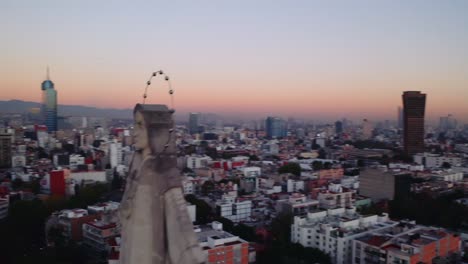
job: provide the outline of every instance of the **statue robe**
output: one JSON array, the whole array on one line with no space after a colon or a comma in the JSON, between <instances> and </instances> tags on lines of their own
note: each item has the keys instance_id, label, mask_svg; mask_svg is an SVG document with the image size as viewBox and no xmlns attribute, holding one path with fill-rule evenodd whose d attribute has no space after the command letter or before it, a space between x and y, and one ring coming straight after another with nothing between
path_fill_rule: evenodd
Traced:
<instances>
[{"instance_id":1,"label":"statue robe","mask_svg":"<svg viewBox=\"0 0 468 264\"><path fill-rule=\"evenodd\" d=\"M120 264L182 264L203 263L202 254L189 217L181 187L181 183L176 165L176 156L167 154L160 154L156 156L150 156L143 159L141 153L135 153L131 163L125 191L121 206L120 215L122 230L122 237L120 253Z\"/></svg>"}]
</instances>

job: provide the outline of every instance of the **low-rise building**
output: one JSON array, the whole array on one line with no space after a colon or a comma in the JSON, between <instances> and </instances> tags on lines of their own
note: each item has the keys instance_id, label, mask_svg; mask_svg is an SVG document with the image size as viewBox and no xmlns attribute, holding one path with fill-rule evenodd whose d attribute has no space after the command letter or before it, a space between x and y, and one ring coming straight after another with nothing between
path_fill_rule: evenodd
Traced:
<instances>
[{"instance_id":1,"label":"low-rise building","mask_svg":"<svg viewBox=\"0 0 468 264\"><path fill-rule=\"evenodd\" d=\"M336 208L338 209L319 210L309 213L305 216L295 216L291 229L291 242L300 244L305 247L311 247L316 248L330 255L333 264L347 264L352 263L352 251L353 239L375 231L388 229L399 224L398 222L390 221L386 213L380 216L376 215L363 216L356 213L355 208Z\"/></svg>"},{"instance_id":2,"label":"low-rise building","mask_svg":"<svg viewBox=\"0 0 468 264\"><path fill-rule=\"evenodd\" d=\"M189 203L187 203L187 208L189 217L193 223L194 222L196 221L196 206Z\"/></svg>"},{"instance_id":3,"label":"low-rise building","mask_svg":"<svg viewBox=\"0 0 468 264\"><path fill-rule=\"evenodd\" d=\"M454 155L443 155L428 153L419 153L413 156L414 161L418 164L424 165L427 168L437 168L441 167L444 163L448 163L452 166L461 166L462 162L462 158L458 156Z\"/></svg>"},{"instance_id":4,"label":"low-rise building","mask_svg":"<svg viewBox=\"0 0 468 264\"><path fill-rule=\"evenodd\" d=\"M397 263L434 263L433 260L437 257L442 258L447 257L451 254L456 253L460 253L461 241L459 236L439 228L432 228L421 226L414 226L398 233L392 232L375 234L371 234L355 239L353 246L353 263L358 264L374 264L386 263L390 264Z\"/></svg>"},{"instance_id":5,"label":"low-rise building","mask_svg":"<svg viewBox=\"0 0 468 264\"><path fill-rule=\"evenodd\" d=\"M250 219L252 211L252 203L250 200L240 201L236 199L235 201L231 201L224 199L216 204L216 213L220 216L228 219L234 222L246 221Z\"/></svg>"},{"instance_id":6,"label":"low-rise building","mask_svg":"<svg viewBox=\"0 0 468 264\"><path fill-rule=\"evenodd\" d=\"M97 219L99 215L88 215L87 210L83 209L73 209L71 210L63 210L57 213L52 215L52 217L57 217L57 227L61 230L64 237L69 240L80 241L82 238L82 227L84 223Z\"/></svg>"},{"instance_id":7,"label":"low-rise building","mask_svg":"<svg viewBox=\"0 0 468 264\"><path fill-rule=\"evenodd\" d=\"M342 207L353 207L355 204L354 191L345 189L339 184L330 184L327 190L318 192L317 198L320 207L326 209L330 209Z\"/></svg>"},{"instance_id":8,"label":"low-rise building","mask_svg":"<svg viewBox=\"0 0 468 264\"><path fill-rule=\"evenodd\" d=\"M306 215L307 213L317 209L320 203L316 200L308 199L304 194L296 193L292 193L288 199L284 200L278 200L276 207L278 212L291 214L295 216Z\"/></svg>"},{"instance_id":9,"label":"low-rise building","mask_svg":"<svg viewBox=\"0 0 468 264\"><path fill-rule=\"evenodd\" d=\"M389 170L384 166L381 167L367 168L361 171L359 178L360 181L359 186L359 194L371 198L375 202L379 201L383 199L392 200L397 196L404 196L409 194L411 186L411 172L399 171L396 172Z\"/></svg>"},{"instance_id":10,"label":"low-rise building","mask_svg":"<svg viewBox=\"0 0 468 264\"><path fill-rule=\"evenodd\" d=\"M424 169L424 165L419 164L415 164L397 163L389 163L388 166L389 169L396 170L401 169L399 170L417 171L423 171Z\"/></svg>"},{"instance_id":11,"label":"low-rise building","mask_svg":"<svg viewBox=\"0 0 468 264\"><path fill-rule=\"evenodd\" d=\"M193 177L186 177L182 180L182 184L183 190L184 195L193 194L195 193L195 186L193 181Z\"/></svg>"},{"instance_id":12,"label":"low-rise building","mask_svg":"<svg viewBox=\"0 0 468 264\"><path fill-rule=\"evenodd\" d=\"M206 156L188 156L187 159L186 164L187 168L191 169L195 169L207 167L212 160L210 157Z\"/></svg>"},{"instance_id":13,"label":"low-rise building","mask_svg":"<svg viewBox=\"0 0 468 264\"><path fill-rule=\"evenodd\" d=\"M303 180L298 180L288 179L287 182L287 192L290 193L298 192L306 190L305 189L305 185Z\"/></svg>"},{"instance_id":14,"label":"low-rise building","mask_svg":"<svg viewBox=\"0 0 468 264\"><path fill-rule=\"evenodd\" d=\"M248 242L227 232L223 231L223 227L221 223L214 221L211 225L201 226L195 226L194 228L205 258L206 262L210 264L219 263L246 264L255 262L255 251L250 247Z\"/></svg>"},{"instance_id":15,"label":"low-rise building","mask_svg":"<svg viewBox=\"0 0 468 264\"><path fill-rule=\"evenodd\" d=\"M442 181L451 182L456 182L463 181L464 177L464 175L462 172L444 171L437 171L431 175L433 179Z\"/></svg>"},{"instance_id":16,"label":"low-rise building","mask_svg":"<svg viewBox=\"0 0 468 264\"><path fill-rule=\"evenodd\" d=\"M107 212L117 211L119 209L120 205L120 203L111 201L107 201L109 202L104 202L98 203L94 205L88 206L87 209L90 214L101 214Z\"/></svg>"},{"instance_id":17,"label":"low-rise building","mask_svg":"<svg viewBox=\"0 0 468 264\"><path fill-rule=\"evenodd\" d=\"M100 251L109 252L110 250L108 240L119 235L120 235L120 231L116 223L103 220L92 220L94 221L89 221L83 224L82 228L83 236L83 240L84 244L85 244L91 248L96 251Z\"/></svg>"},{"instance_id":18,"label":"low-rise building","mask_svg":"<svg viewBox=\"0 0 468 264\"><path fill-rule=\"evenodd\" d=\"M73 171L68 175L69 179L72 179L78 183L80 183L83 181L105 182L107 182L106 171L87 171L73 172Z\"/></svg>"},{"instance_id":19,"label":"low-rise building","mask_svg":"<svg viewBox=\"0 0 468 264\"><path fill-rule=\"evenodd\" d=\"M334 168L330 169L324 169L319 171L318 174L318 178L320 179L333 180L337 180L341 179L344 175L344 169L342 168Z\"/></svg>"}]
</instances>

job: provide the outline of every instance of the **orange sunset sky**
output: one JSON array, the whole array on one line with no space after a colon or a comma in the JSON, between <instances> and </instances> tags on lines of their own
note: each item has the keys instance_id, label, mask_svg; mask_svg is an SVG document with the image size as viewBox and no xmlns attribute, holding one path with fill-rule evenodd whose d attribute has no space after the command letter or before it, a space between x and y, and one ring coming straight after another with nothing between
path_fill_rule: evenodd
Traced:
<instances>
[{"instance_id":1,"label":"orange sunset sky","mask_svg":"<svg viewBox=\"0 0 468 264\"><path fill-rule=\"evenodd\" d=\"M40 102L40 85L46 75L46 66L50 66L50 76L58 92L59 104L71 104L101 107L128 108L141 101L146 81L152 71L162 69L171 77L175 95L175 107L182 112L192 111L255 117L274 115L313 119L317 118L396 119L397 108L401 103L401 95L403 90L419 90L427 94L427 115L430 120L450 113L460 120L468 122L468 1L364 1L296 1L289 3L282 1L188 1L184 2L130 1L5 1L0 4L0 26L2 34L0 45L0 100L16 99ZM150 88L148 103L169 103L166 83L158 78Z\"/></svg>"}]
</instances>

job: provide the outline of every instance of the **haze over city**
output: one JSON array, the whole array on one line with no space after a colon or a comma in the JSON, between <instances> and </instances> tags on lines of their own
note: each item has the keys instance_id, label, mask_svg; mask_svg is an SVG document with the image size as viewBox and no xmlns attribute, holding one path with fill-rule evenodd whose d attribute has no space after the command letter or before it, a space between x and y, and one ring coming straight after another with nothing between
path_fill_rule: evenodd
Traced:
<instances>
[{"instance_id":1,"label":"haze over city","mask_svg":"<svg viewBox=\"0 0 468 264\"><path fill-rule=\"evenodd\" d=\"M274 1L248 1L222 2L204 1L175 3L146 1L129 2L81 1L74 3L59 1L5 1L0 4L0 18L3 35L0 71L1 100L19 99L40 102L40 84L45 78L47 64L51 69L51 77L59 94L59 103L102 107L131 108L135 103L140 102L146 80L152 71L162 69L172 77L178 111L196 111L259 117L271 114L311 118L396 118L396 109L401 103L401 92L405 90L420 90L428 94L427 107L428 120L450 113L463 120L467 114L468 82L468 22L466 1L337 1L332 3L324 1L296 1L294 5ZM164 81L159 81L149 90L149 102L167 103L169 99Z\"/></svg>"},{"instance_id":2,"label":"haze over city","mask_svg":"<svg viewBox=\"0 0 468 264\"><path fill-rule=\"evenodd\" d=\"M342 264L468 264L468 0L439 1L431 0L361 0L153 1L147 0L125 1L1 0L0 5L0 148L0 263L97 264L282 264L299 263Z\"/></svg>"}]
</instances>

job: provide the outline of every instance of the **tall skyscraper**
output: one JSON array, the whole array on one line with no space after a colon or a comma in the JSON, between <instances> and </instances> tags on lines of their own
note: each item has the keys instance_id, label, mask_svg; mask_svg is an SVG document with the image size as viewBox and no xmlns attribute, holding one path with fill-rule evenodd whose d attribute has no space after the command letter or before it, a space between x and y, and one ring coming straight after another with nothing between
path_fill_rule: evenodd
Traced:
<instances>
[{"instance_id":1,"label":"tall skyscraper","mask_svg":"<svg viewBox=\"0 0 468 264\"><path fill-rule=\"evenodd\" d=\"M343 133L343 123L340 121L336 121L335 124L335 130L336 134L340 134Z\"/></svg>"},{"instance_id":2,"label":"tall skyscraper","mask_svg":"<svg viewBox=\"0 0 468 264\"><path fill-rule=\"evenodd\" d=\"M12 134L10 133L5 129L0 129L0 168L10 168L11 163L12 159L12 148L11 150L12 142Z\"/></svg>"},{"instance_id":3,"label":"tall skyscraper","mask_svg":"<svg viewBox=\"0 0 468 264\"><path fill-rule=\"evenodd\" d=\"M397 117L398 115L397 122L397 126L399 129L403 128L403 110L399 105L397 112L398 110Z\"/></svg>"},{"instance_id":4,"label":"tall skyscraper","mask_svg":"<svg viewBox=\"0 0 468 264\"><path fill-rule=\"evenodd\" d=\"M44 120L46 126L49 132L53 131L57 131L57 92L54 88L54 83L50 80L49 75L49 68L47 68L47 75L46 80L42 82L41 88L42 92L42 113Z\"/></svg>"},{"instance_id":5,"label":"tall skyscraper","mask_svg":"<svg viewBox=\"0 0 468 264\"><path fill-rule=\"evenodd\" d=\"M282 119L278 117L267 117L266 121L265 122L265 126L267 138L279 138L287 136L286 122Z\"/></svg>"},{"instance_id":6,"label":"tall skyscraper","mask_svg":"<svg viewBox=\"0 0 468 264\"><path fill-rule=\"evenodd\" d=\"M371 138L372 136L373 131L373 127L372 123L368 120L367 119L363 119L362 128L362 139L367 140Z\"/></svg>"},{"instance_id":7,"label":"tall skyscraper","mask_svg":"<svg viewBox=\"0 0 468 264\"><path fill-rule=\"evenodd\" d=\"M199 133L200 119L200 113L190 113L189 116L189 133L191 134L195 134Z\"/></svg>"},{"instance_id":8,"label":"tall skyscraper","mask_svg":"<svg viewBox=\"0 0 468 264\"><path fill-rule=\"evenodd\" d=\"M404 150L407 155L412 155L420 152L424 152L424 120L425 112L426 94L424 94L419 91L405 91L402 96L403 102L403 136Z\"/></svg>"}]
</instances>

